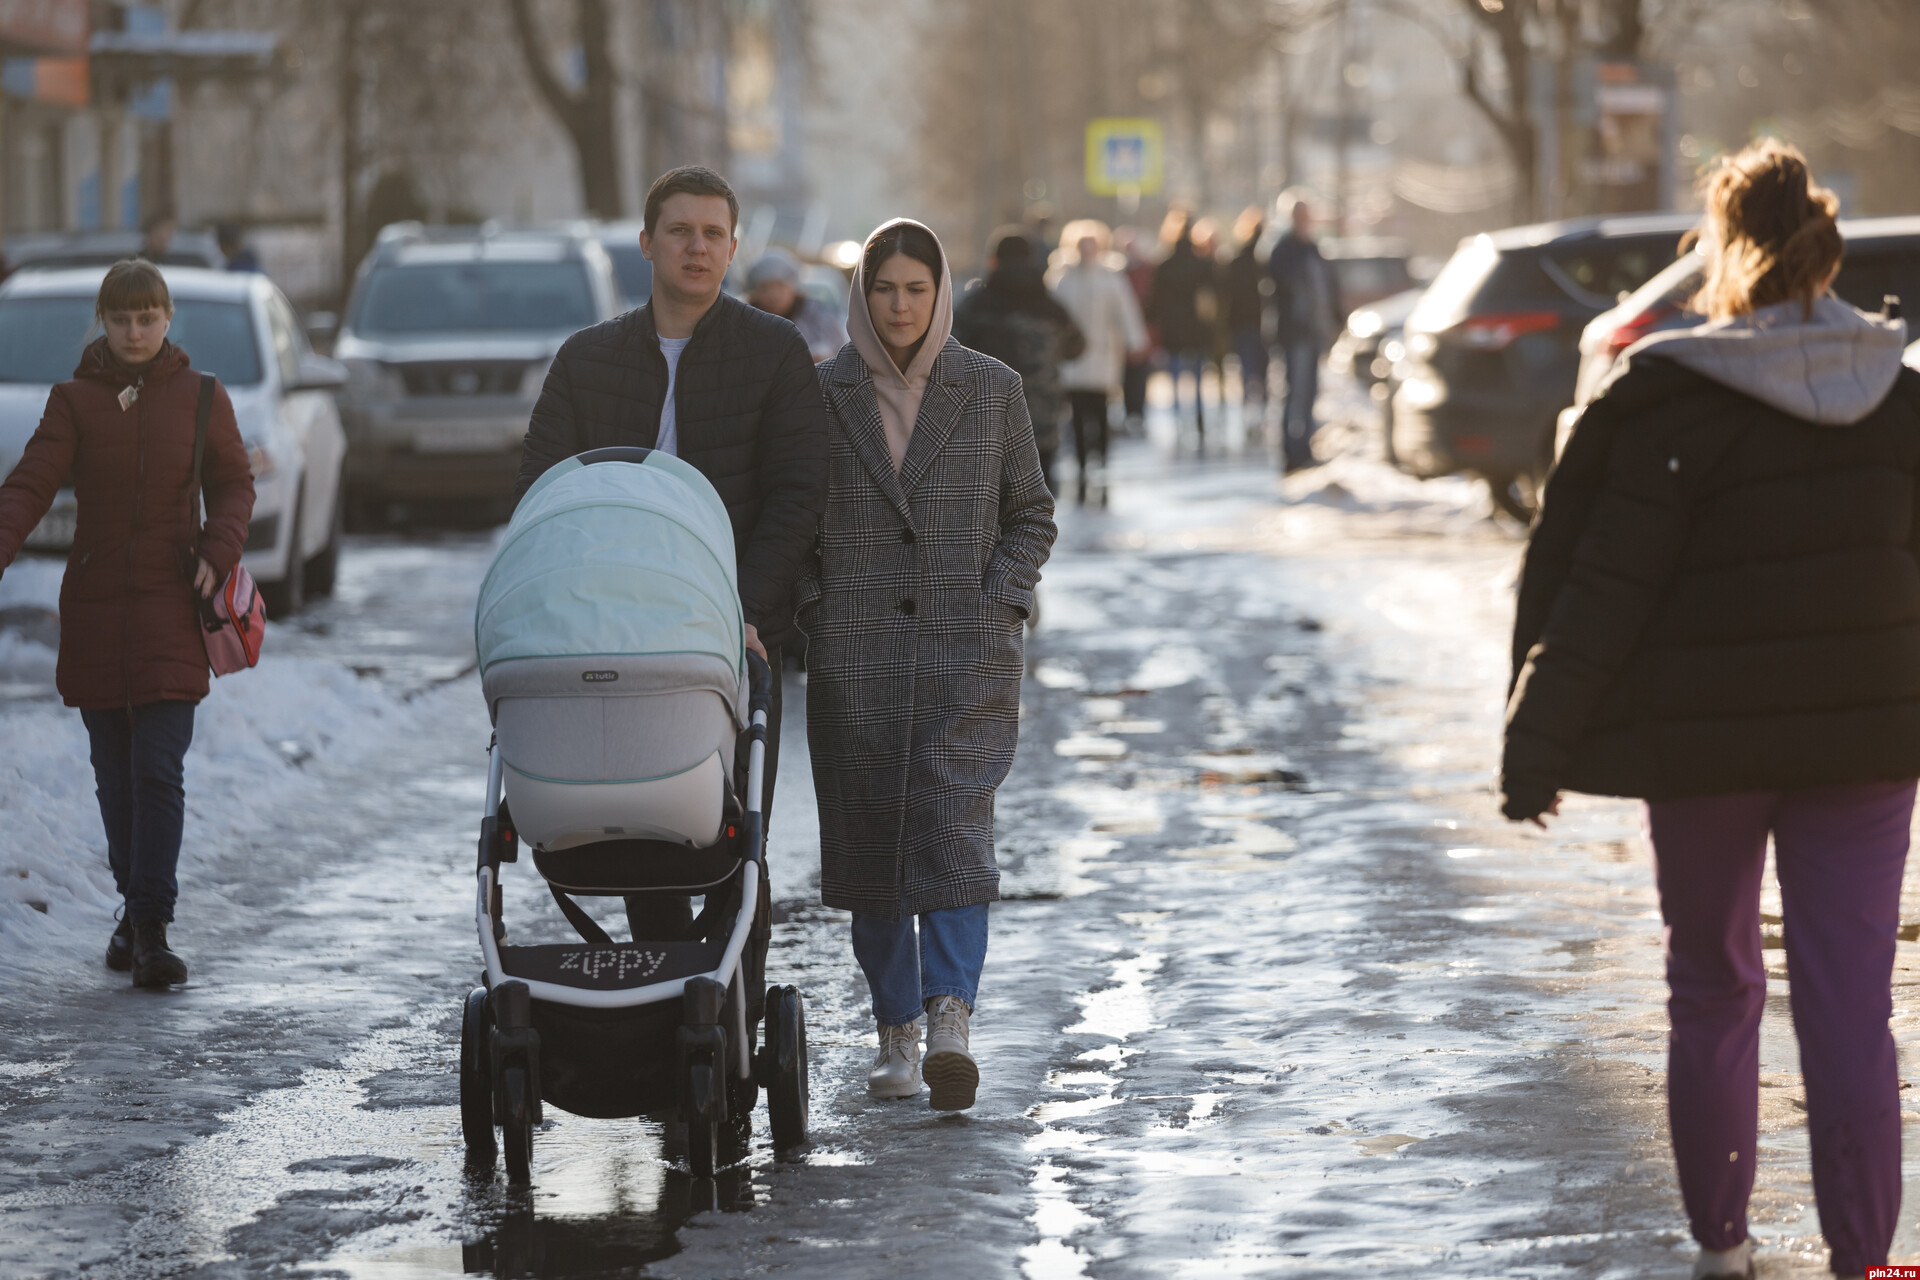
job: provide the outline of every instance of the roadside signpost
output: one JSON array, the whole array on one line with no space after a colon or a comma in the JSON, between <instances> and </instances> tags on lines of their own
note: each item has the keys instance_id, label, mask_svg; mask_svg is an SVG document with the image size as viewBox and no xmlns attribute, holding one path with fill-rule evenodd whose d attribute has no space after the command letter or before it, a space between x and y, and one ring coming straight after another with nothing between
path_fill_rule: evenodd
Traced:
<instances>
[{"instance_id":1,"label":"roadside signpost","mask_svg":"<svg viewBox=\"0 0 1920 1280\"><path fill-rule=\"evenodd\" d=\"M1090 194L1119 197L1124 205L1135 205L1141 196L1156 194L1162 187L1164 154L1163 137L1159 121L1147 118L1096 118L1089 121L1086 134L1086 187Z\"/></svg>"}]
</instances>

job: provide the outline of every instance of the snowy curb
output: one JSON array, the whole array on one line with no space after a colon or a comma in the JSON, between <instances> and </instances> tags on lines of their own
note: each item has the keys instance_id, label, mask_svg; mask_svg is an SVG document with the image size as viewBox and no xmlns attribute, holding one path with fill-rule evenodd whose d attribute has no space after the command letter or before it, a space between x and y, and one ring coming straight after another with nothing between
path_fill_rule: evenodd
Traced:
<instances>
[{"instance_id":1,"label":"snowy curb","mask_svg":"<svg viewBox=\"0 0 1920 1280\"><path fill-rule=\"evenodd\" d=\"M293 790L312 783L303 770L310 758L348 764L389 744L415 711L395 695L333 662L314 658L273 656L273 628L269 629L264 660L253 671L214 681L210 695L199 707L186 768L187 808L181 872L191 874L197 850L233 848L271 825L276 809ZM0 813L6 820L0 839L0 959L12 965L42 963L50 953L90 954L103 948L118 901L107 861L85 730L78 711L45 701L0 706ZM53 651L15 638L0 644L0 680L52 680ZM0 594L0 605L20 604L22 592ZM15 586L11 572L2 586Z\"/></svg>"}]
</instances>

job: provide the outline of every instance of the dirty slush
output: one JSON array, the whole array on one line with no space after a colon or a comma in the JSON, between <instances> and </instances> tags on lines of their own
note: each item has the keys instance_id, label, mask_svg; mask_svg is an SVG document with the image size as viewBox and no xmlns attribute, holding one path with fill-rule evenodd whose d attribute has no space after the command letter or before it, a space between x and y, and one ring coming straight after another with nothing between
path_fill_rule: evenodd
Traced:
<instances>
[{"instance_id":1,"label":"dirty slush","mask_svg":"<svg viewBox=\"0 0 1920 1280\"><path fill-rule=\"evenodd\" d=\"M0 806L39 825L6 838L0 952L15 979L0 998L0 1273L8 1276L883 1275L936 1258L972 1274L1071 1277L1342 1276L1377 1268L1421 1275L1623 1277L1682 1268L1691 1255L1666 1143L1660 934L1636 807L1577 799L1551 837L1500 822L1489 797L1518 540L1489 519L1465 481L1420 486L1349 458L1278 487L1260 464L1173 467L1123 454L1112 511L1065 514L1029 656L1020 756L996 817L1005 887L974 1033L984 1086L972 1112L945 1116L864 1093L872 1023L842 914L818 907L801 674L789 672L783 778L770 830L776 928L768 978L806 989L813 1051L813 1142L776 1159L761 1110L748 1161L709 1185L686 1178L665 1125L547 1113L529 1195L464 1170L455 1092L456 999L475 980L470 830L485 778L486 723L465 626L491 547L485 535L358 539L335 598L278 633L260 682L210 699L195 756L183 891L206 906L177 931L197 959L193 985L163 1000L107 980L90 965L110 907L99 882L61 867L97 861L79 743L48 696L32 639L7 639ZM1774 949L1764 1038L1761 1165L1753 1219L1772 1277L1823 1273L1780 950ZM508 914L528 939L568 930L530 870L509 868ZM1919 950L1902 941L1895 1034L1910 1041Z\"/></svg>"}]
</instances>

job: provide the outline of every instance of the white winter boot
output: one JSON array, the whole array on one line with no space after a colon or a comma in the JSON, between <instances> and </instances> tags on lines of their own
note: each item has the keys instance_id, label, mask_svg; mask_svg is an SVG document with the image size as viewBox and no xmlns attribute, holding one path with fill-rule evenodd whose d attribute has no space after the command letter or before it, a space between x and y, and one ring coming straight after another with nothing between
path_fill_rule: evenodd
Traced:
<instances>
[{"instance_id":1,"label":"white winter boot","mask_svg":"<svg viewBox=\"0 0 1920 1280\"><path fill-rule=\"evenodd\" d=\"M915 1096L921 1091L922 1083L919 1043L919 1023L915 1022L898 1026L878 1025L879 1051L868 1077L868 1091L873 1096L883 1098L903 1098Z\"/></svg>"},{"instance_id":2,"label":"white winter boot","mask_svg":"<svg viewBox=\"0 0 1920 1280\"><path fill-rule=\"evenodd\" d=\"M925 1002L929 1023L922 1073L930 1089L930 1106L936 1110L948 1111L968 1109L974 1105L979 1077L977 1065L969 1050L970 1005L955 996L937 996Z\"/></svg>"},{"instance_id":3,"label":"white winter boot","mask_svg":"<svg viewBox=\"0 0 1920 1280\"><path fill-rule=\"evenodd\" d=\"M1716 1280L1723 1277L1733 1280L1751 1280L1755 1273L1751 1255L1750 1239L1724 1251L1701 1249L1693 1270L1694 1280Z\"/></svg>"}]
</instances>

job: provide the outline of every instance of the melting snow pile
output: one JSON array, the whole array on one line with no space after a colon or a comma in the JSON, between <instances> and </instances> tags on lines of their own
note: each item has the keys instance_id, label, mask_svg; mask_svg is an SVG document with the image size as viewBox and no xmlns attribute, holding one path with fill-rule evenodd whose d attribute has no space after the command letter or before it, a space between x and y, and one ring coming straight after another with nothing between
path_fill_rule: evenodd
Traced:
<instances>
[{"instance_id":1,"label":"melting snow pile","mask_svg":"<svg viewBox=\"0 0 1920 1280\"><path fill-rule=\"evenodd\" d=\"M260 667L216 681L196 716L194 740L186 762L187 813L181 870L191 870L194 850L231 846L270 825L277 803L304 779L308 759L350 760L388 742L409 710L392 693L358 679L351 671L326 660L275 655L271 627ZM0 955L19 961L52 950L93 952L103 947L119 902L107 864L85 730L78 712L45 700L0 702ZM29 559L8 570L0 585L0 610L54 607L61 564ZM54 650L8 631L0 633L0 684L52 683Z\"/></svg>"}]
</instances>

